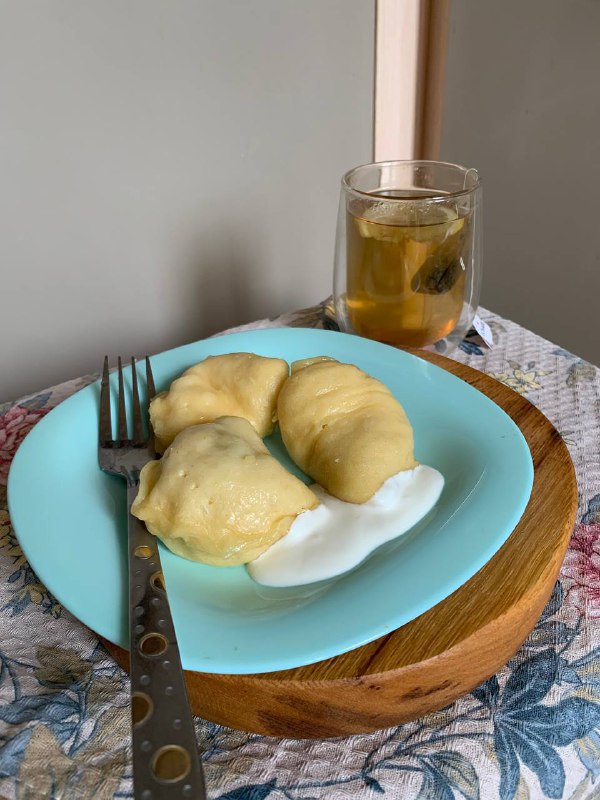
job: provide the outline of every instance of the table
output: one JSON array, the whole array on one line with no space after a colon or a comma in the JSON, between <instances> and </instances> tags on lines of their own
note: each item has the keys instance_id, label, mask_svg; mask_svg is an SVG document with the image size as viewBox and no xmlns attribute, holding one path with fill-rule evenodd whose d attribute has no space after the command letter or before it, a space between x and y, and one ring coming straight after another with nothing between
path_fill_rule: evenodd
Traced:
<instances>
[{"instance_id":1,"label":"table","mask_svg":"<svg viewBox=\"0 0 600 800\"><path fill-rule=\"evenodd\" d=\"M471 330L454 357L506 383L538 406L558 429L571 451L580 487L578 522L555 591L538 624L517 655L496 676L449 707L408 724L371 734L317 742L275 739L230 730L198 718L197 733L211 800L311 800L385 796L405 800L489 800L533 800L544 797L583 800L600 797L600 520L600 373L595 367L512 322L483 309L479 313L494 332L495 346L489 350L475 332ZM0 798L103 800L132 797L129 746L128 677L107 654L93 633L71 616L40 583L21 553L6 510L6 480L13 453L32 426L56 404L98 377L91 374L0 406ZM327 303L242 327L333 327Z\"/></svg>"}]
</instances>

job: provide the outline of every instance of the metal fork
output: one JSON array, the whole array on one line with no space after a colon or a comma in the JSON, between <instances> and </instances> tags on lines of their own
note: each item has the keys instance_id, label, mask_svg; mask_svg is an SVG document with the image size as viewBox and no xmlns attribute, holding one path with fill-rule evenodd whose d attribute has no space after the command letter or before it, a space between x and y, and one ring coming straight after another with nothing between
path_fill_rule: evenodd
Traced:
<instances>
[{"instance_id":1,"label":"metal fork","mask_svg":"<svg viewBox=\"0 0 600 800\"><path fill-rule=\"evenodd\" d=\"M122 361L118 358L118 416L117 439L112 438L111 408L108 357L105 357L101 384L98 459L101 470L125 479L127 483L129 584L130 661L134 800L173 800L181 798L206 799L206 793L202 769L198 757L194 726L187 696L181 663L163 577L157 539L146 530L145 525L131 514L131 505L137 493L141 468L155 456L152 432L147 440L144 434L135 359L131 359L133 439L128 433ZM155 392L150 360L146 356L146 382L149 401Z\"/></svg>"}]
</instances>

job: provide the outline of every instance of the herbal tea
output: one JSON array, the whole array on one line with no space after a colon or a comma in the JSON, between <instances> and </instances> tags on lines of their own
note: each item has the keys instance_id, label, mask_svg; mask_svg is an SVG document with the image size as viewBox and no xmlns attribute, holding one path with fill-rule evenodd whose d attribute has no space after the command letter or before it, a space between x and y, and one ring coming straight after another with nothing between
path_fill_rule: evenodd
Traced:
<instances>
[{"instance_id":1,"label":"herbal tea","mask_svg":"<svg viewBox=\"0 0 600 800\"><path fill-rule=\"evenodd\" d=\"M379 341L397 345L420 347L432 344L448 335L456 326L463 310L466 272L470 257L471 238L470 233L471 217L468 212L461 214L453 201L422 203L426 196L415 198L412 204L408 198L401 203L386 200L385 196L373 196L368 202L356 200L349 204L347 212L347 312L353 328L359 334Z\"/></svg>"}]
</instances>

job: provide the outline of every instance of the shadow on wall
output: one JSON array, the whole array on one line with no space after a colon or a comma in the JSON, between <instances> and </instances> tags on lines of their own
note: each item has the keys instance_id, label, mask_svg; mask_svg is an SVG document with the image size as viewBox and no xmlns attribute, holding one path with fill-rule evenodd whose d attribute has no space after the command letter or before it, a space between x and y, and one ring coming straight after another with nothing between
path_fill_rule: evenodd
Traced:
<instances>
[{"instance_id":1,"label":"shadow on wall","mask_svg":"<svg viewBox=\"0 0 600 800\"><path fill-rule=\"evenodd\" d=\"M255 238L241 233L238 239L229 237L222 228L218 236L214 234L197 236L177 260L180 266L166 271L163 288L171 308L176 310L175 317L164 330L162 348L196 340L234 326L255 320L273 313L278 307L276 297L261 294L258 287L264 284L267 270Z\"/></svg>"}]
</instances>

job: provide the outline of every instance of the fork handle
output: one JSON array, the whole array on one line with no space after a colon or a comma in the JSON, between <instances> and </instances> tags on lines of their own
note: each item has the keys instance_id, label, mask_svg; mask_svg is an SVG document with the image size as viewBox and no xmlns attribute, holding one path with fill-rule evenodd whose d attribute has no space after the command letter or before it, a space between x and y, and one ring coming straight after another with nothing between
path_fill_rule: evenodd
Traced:
<instances>
[{"instance_id":1,"label":"fork handle","mask_svg":"<svg viewBox=\"0 0 600 800\"><path fill-rule=\"evenodd\" d=\"M138 483L128 484L128 522L130 621L130 658L134 800L172 800L186 798L205 800L206 793L202 768L199 760L194 725L187 695L181 661L162 573L158 540L147 531L144 524L131 514L131 505L137 493Z\"/></svg>"}]
</instances>

